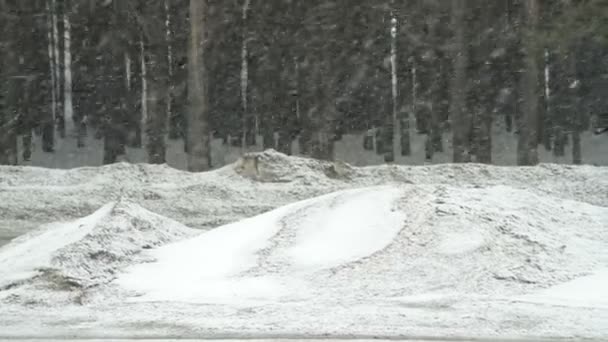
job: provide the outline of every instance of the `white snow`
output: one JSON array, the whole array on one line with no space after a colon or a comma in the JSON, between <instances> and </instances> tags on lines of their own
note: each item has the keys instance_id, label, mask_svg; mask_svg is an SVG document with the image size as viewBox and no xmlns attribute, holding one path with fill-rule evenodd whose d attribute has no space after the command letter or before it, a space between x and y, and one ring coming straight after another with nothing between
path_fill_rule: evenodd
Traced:
<instances>
[{"instance_id":1,"label":"white snow","mask_svg":"<svg viewBox=\"0 0 608 342\"><path fill-rule=\"evenodd\" d=\"M241 277L236 276L255 267L263 266L259 254L272 252L282 243L280 234L293 235L294 245L279 251L275 267L286 267L296 270L314 271L318 269L329 268L360 259L384 248L392 241L403 224L403 214L391 208L401 192L396 189L387 187L379 187L340 192L292 204L259 216L215 229L192 239L160 248L152 253L155 262L136 266L116 281L122 286L139 293L138 300L190 301L208 303L226 303L239 304L246 300L257 299L275 300L284 294L285 281L297 286L304 280L296 279L283 280L289 275L277 272L270 277L256 275Z\"/></svg>"},{"instance_id":2,"label":"white snow","mask_svg":"<svg viewBox=\"0 0 608 342\"><path fill-rule=\"evenodd\" d=\"M286 252L292 258L296 267L310 269L329 268L360 259L386 247L392 241L403 226L405 213L398 212L395 203L401 193L397 187L381 187L335 194L332 199L347 197L336 203L325 203L317 204L313 215L309 214L296 222L288 222L291 227L298 230L295 245Z\"/></svg>"},{"instance_id":3,"label":"white snow","mask_svg":"<svg viewBox=\"0 0 608 342\"><path fill-rule=\"evenodd\" d=\"M98 291L115 277L116 273L122 268L134 263L149 261L140 255L142 251L198 234L198 232L169 219L154 214L134 204L126 202L108 203L90 216L71 222L46 225L37 230L15 240L0 249L0 299L10 297L13 302L36 302L45 303L65 300L82 300L89 287ZM73 295L62 296L51 293L55 290L62 292L70 288L77 289L77 299Z\"/></svg>"},{"instance_id":4,"label":"white snow","mask_svg":"<svg viewBox=\"0 0 608 342\"><path fill-rule=\"evenodd\" d=\"M109 203L91 215L81 219L66 223L56 223L47 225L42 232L36 232L21 237L10 244L0 249L0 289L12 283L30 278L38 274L40 269L51 267L51 263L53 255L56 251L78 241L88 234L103 218L109 214L114 207L115 203Z\"/></svg>"},{"instance_id":5,"label":"white snow","mask_svg":"<svg viewBox=\"0 0 608 342\"><path fill-rule=\"evenodd\" d=\"M295 302L336 301L344 305L373 301L390 302L396 301L406 306L435 307L451 307L467 298L474 301L480 298L516 298L574 279L587 272L592 272L608 261L608 234L605 230L608 214L607 208L547 196L541 197L527 191L501 186L482 188L463 188L428 185L393 185L342 191L292 204L259 216L212 230L195 238L169 245L150 253L155 262L133 266L115 282L136 296L129 300L139 302L178 302L245 306Z\"/></svg>"},{"instance_id":6,"label":"white snow","mask_svg":"<svg viewBox=\"0 0 608 342\"><path fill-rule=\"evenodd\" d=\"M237 163L209 173L191 174L160 166L119 164L100 168L84 168L66 171L19 167L0 167L0 238L31 232L0 248L0 336L115 336L119 337L212 336L362 336L499 337L508 338L525 337L606 338L608 334L608 306L606 301L608 248L608 167L549 165L525 168L467 165L355 167L286 156L270 151L249 155Z\"/></svg>"},{"instance_id":7,"label":"white snow","mask_svg":"<svg viewBox=\"0 0 608 342\"><path fill-rule=\"evenodd\" d=\"M524 300L552 305L567 306L597 308L608 309L608 269L601 269L588 276L581 277L565 283L557 285L552 287L524 297Z\"/></svg>"},{"instance_id":8,"label":"white snow","mask_svg":"<svg viewBox=\"0 0 608 342\"><path fill-rule=\"evenodd\" d=\"M442 253L449 254L456 254L469 252L479 248L484 245L484 238L482 234L473 231L465 233L450 233L446 234L440 244L439 249Z\"/></svg>"}]
</instances>

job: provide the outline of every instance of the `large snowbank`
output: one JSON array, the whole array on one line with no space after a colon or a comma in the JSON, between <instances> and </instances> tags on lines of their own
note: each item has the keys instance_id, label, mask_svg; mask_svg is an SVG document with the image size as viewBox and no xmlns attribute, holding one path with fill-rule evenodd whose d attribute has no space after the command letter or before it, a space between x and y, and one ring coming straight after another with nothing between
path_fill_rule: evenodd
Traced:
<instances>
[{"instance_id":1,"label":"large snowbank","mask_svg":"<svg viewBox=\"0 0 608 342\"><path fill-rule=\"evenodd\" d=\"M608 308L604 290L608 260L608 172L607 168L548 165L526 168L495 167L479 165L447 165L423 167L386 166L357 168L344 164L289 157L271 151L244 156L238 163L210 173L190 174L159 166L118 164L113 166L65 171L6 167L0 169L0 232L15 234L58 219L67 222L48 224L0 248L0 336L31 334L47 337L55 335L110 336L283 336L336 334L346 336L478 336L608 337Z\"/></svg>"},{"instance_id":2,"label":"large snowbank","mask_svg":"<svg viewBox=\"0 0 608 342\"><path fill-rule=\"evenodd\" d=\"M344 303L388 301L399 301L403 296L457 294L462 297L481 296L512 296L547 288L593 272L608 264L608 208L546 196L541 197L527 191L500 186L485 189L407 185L343 191L286 206L262 215L213 230L198 237L164 247L151 252L156 262L136 266L118 280L119 284L138 293L136 301L180 301L198 303L240 304L255 301L262 302L324 299Z\"/></svg>"},{"instance_id":3,"label":"large snowbank","mask_svg":"<svg viewBox=\"0 0 608 342\"><path fill-rule=\"evenodd\" d=\"M107 203L124 199L133 201L152 211L179 221L193 228L208 229L256 215L287 204L343 189L396 183L427 184L440 184L468 187L503 185L526 190L542 195L547 195L599 205L608 205L608 167L554 165L550 164L527 168L503 167L479 165L393 166L379 166L356 168L340 162L331 163L296 157L288 157L274 151L248 154L235 163L215 171L197 174L175 170L166 166L119 164L95 168L83 168L68 170L0 166L0 245L12 238L50 222L72 220L89 215Z\"/></svg>"},{"instance_id":4,"label":"large snowbank","mask_svg":"<svg viewBox=\"0 0 608 342\"><path fill-rule=\"evenodd\" d=\"M147 294L137 300L158 300L242 304L252 300L275 301L284 297L303 296L301 292L284 285L283 282L299 282L297 275L303 275L357 261L385 248L403 227L404 214L393 207L401 191L385 187L375 189L351 190L293 204L262 215L213 230L198 237L154 251L153 256L158 262L137 266L133 272L119 279L119 283L134 291L143 291Z\"/></svg>"},{"instance_id":5,"label":"large snowbank","mask_svg":"<svg viewBox=\"0 0 608 342\"><path fill-rule=\"evenodd\" d=\"M198 231L188 228L179 223L152 213L133 203L118 202L107 204L90 216L71 222L49 224L25 235L0 248L0 301L34 304L54 304L58 301L76 301L82 304L90 293L98 291L114 279L119 271L126 266L152 260L141 255L143 251L198 234Z\"/></svg>"}]
</instances>

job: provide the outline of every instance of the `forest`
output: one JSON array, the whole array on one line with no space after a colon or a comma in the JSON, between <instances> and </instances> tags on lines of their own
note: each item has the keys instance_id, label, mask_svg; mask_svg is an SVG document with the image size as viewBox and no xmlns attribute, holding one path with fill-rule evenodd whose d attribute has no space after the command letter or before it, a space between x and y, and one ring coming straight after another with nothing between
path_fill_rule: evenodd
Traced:
<instances>
[{"instance_id":1,"label":"forest","mask_svg":"<svg viewBox=\"0 0 608 342\"><path fill-rule=\"evenodd\" d=\"M539 161L538 152L541 148L563 157L569 144L573 163L582 164L581 133L591 130L600 135L608 126L608 3L604 0L449 0L120 0L0 0L0 165L15 165L31 158L33 148L41 148L44 153L54 153L58 139L67 139L84 148L89 135L103 141L103 164L115 163L128 147L145 149L148 163L165 164L168 142L183 139L188 171L204 171L214 166L210 151L210 140L221 139L225 145L244 147L258 144L291 155L296 143L301 155L324 160L335 159L334 146L346 134L361 134L361 148L382 156L387 164L412 153L412 136L424 136L425 159L430 160L447 148L442 136L449 134L453 163L492 163L492 130L496 122L517 136L517 165L536 165ZM40 147L31 143L38 136Z\"/></svg>"}]
</instances>

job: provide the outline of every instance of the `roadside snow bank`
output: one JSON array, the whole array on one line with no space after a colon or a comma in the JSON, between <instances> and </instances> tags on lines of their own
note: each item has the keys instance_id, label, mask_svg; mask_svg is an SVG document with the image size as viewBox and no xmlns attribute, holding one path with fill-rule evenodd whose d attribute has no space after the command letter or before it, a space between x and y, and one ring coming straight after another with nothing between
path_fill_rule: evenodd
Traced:
<instances>
[{"instance_id":1,"label":"roadside snow bank","mask_svg":"<svg viewBox=\"0 0 608 342\"><path fill-rule=\"evenodd\" d=\"M135 204L126 202L108 203L90 216L71 222L46 225L40 229L20 237L0 249L0 297L14 302L40 302L55 301L54 296L65 299L62 294L71 298L76 295L81 301L86 291L110 283L121 268L134 263L150 261L141 255L142 250L150 249L197 234L197 231L186 227L181 224L148 211ZM60 293L47 292L54 289Z\"/></svg>"},{"instance_id":2,"label":"roadside snow bank","mask_svg":"<svg viewBox=\"0 0 608 342\"><path fill-rule=\"evenodd\" d=\"M67 223L58 223L50 224L40 230L22 236L0 250L0 288L5 288L16 282L23 281L31 278L40 274L40 269L47 269L51 267L53 256L55 252L69 245L77 242L89 234L100 221L110 213L115 206L115 203L110 203L100 209L91 215L75 221Z\"/></svg>"},{"instance_id":3,"label":"roadside snow bank","mask_svg":"<svg viewBox=\"0 0 608 342\"><path fill-rule=\"evenodd\" d=\"M101 167L66 170L0 166L0 245L17 236L50 222L72 220L89 215L108 202L129 200L161 215L175 219L189 227L206 230L260 214L287 204L340 190L390 184L429 184L465 187L484 187L501 185L526 190L538 195L546 195L608 207L608 167L553 165L542 165L535 167L501 167L471 164L464 165L406 166L387 165L358 168L339 162L334 163L289 156L270 150L265 152L248 154L236 163L214 171L195 174L172 169L166 166L118 164Z\"/></svg>"},{"instance_id":4,"label":"roadside snow bank","mask_svg":"<svg viewBox=\"0 0 608 342\"><path fill-rule=\"evenodd\" d=\"M0 335L81 336L200 336L268 334L317 335L465 336L608 337L608 310L603 304L603 270L608 266L608 168L553 165L523 168L464 165L355 167L286 156L270 151L247 156L236 164L208 173L191 174L160 166L123 164L65 171L33 168L0 167L0 241L54 220L67 221L95 214L78 222L33 232L0 249L0 279L11 279L0 291ZM220 227L200 234L168 219L151 214L133 203L201 230Z\"/></svg>"},{"instance_id":5,"label":"roadside snow bank","mask_svg":"<svg viewBox=\"0 0 608 342\"><path fill-rule=\"evenodd\" d=\"M115 283L137 295L131 300L246 305L255 303L317 301L347 305L358 303L400 302L399 298L433 296L433 301L416 303L420 306L452 307L456 302L481 296L491 298L522 295L566 282L608 265L608 208L546 196L505 186L482 188L468 188L431 185L405 185L397 187L377 187L343 191L289 205L259 216L215 229L197 237L151 251L150 257L156 261L131 267ZM404 300L400 305L413 305Z\"/></svg>"},{"instance_id":6,"label":"roadside snow bank","mask_svg":"<svg viewBox=\"0 0 608 342\"><path fill-rule=\"evenodd\" d=\"M137 299L141 301L151 300L186 301L190 302L243 304L255 300L278 300L282 297L292 295L288 286L297 286L299 279L289 279L294 272L311 272L337 266L358 260L385 248L402 228L405 214L394 209L395 200L402 194L400 190L388 187L378 187L340 192L292 204L259 216L216 229L195 238L161 248L150 253L156 262L136 266L116 281L125 288L145 294Z\"/></svg>"}]
</instances>

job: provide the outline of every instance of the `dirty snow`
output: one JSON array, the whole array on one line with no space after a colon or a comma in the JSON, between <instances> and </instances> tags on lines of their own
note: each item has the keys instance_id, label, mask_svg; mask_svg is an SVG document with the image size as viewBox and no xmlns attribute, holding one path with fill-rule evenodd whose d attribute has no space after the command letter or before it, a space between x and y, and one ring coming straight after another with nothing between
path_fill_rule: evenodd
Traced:
<instances>
[{"instance_id":1,"label":"dirty snow","mask_svg":"<svg viewBox=\"0 0 608 342\"><path fill-rule=\"evenodd\" d=\"M66 246L79 241L90 232L99 222L103 218L112 210L114 204L110 203L89 216L69 223L60 223L50 224L39 231L27 234L14 241L8 246L0 250L0 288L4 288L12 283L31 278L39 273L41 269L50 268L52 261L53 253Z\"/></svg>"},{"instance_id":2,"label":"dirty snow","mask_svg":"<svg viewBox=\"0 0 608 342\"><path fill-rule=\"evenodd\" d=\"M9 284L0 289L0 336L76 336L151 337L168 336L346 336L515 337L608 338L608 307L605 295L608 261L608 169L604 167L548 165L526 168L467 165L354 167L344 164L289 157L270 151L249 155L223 169L201 174L191 174L160 166L118 164L113 166L62 171L19 167L0 167L0 233L7 237L33 231L0 249L0 280ZM108 251L112 258L98 258L95 252ZM14 257L27 254L27 258L17 261Z\"/></svg>"},{"instance_id":3,"label":"dirty snow","mask_svg":"<svg viewBox=\"0 0 608 342\"><path fill-rule=\"evenodd\" d=\"M42 304L54 304L58 301L77 301L81 303L93 292L97 292L100 288L113 280L120 269L134 263L151 261L142 256L142 251L199 234L198 231L188 228L174 221L152 213L131 202L108 203L90 216L71 222L57 223L44 226L13 241L0 249L0 300L15 303Z\"/></svg>"}]
</instances>

